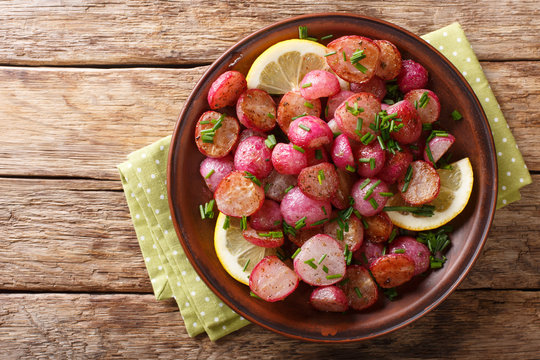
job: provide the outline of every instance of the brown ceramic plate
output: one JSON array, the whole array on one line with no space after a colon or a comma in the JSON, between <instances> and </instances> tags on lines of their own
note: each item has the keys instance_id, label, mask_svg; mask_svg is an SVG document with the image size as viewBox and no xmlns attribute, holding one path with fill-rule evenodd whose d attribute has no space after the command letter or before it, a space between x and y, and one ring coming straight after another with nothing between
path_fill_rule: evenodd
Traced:
<instances>
[{"instance_id":1,"label":"brown ceramic plate","mask_svg":"<svg viewBox=\"0 0 540 360\"><path fill-rule=\"evenodd\" d=\"M497 184L495 152L491 132L481 105L466 81L452 64L434 48L417 36L388 22L362 16L332 13L308 15L285 20L258 31L240 41L214 62L195 86L180 115L172 138L168 166L168 180L169 202L176 230L187 255L199 275L214 292L235 311L251 321L276 332L297 339L326 342L345 342L371 338L397 329L419 318L439 304L454 290L467 274L484 244L494 215ZM376 39L387 39L398 46L404 59L410 58L422 64L429 71L430 79L427 87L437 93L442 103L441 120L442 126L456 136L457 140L453 146L454 160L469 156L474 170L475 180L472 196L466 208L452 223L455 229L452 236L452 244L446 255L448 260L442 269L412 283L400 292L399 300L392 302L385 299L368 311L340 313L324 313L316 311L309 305L309 286L301 286L283 302L269 303L250 297L248 287L236 281L225 272L217 258L213 245L214 221L200 219L198 206L212 198L199 174L199 164L203 159L194 142L194 130L197 119L208 107L206 99L210 84L225 70L234 69L246 74L251 64L266 48L280 41L298 37L298 28L301 24L307 26L310 36L321 37L330 33L336 38L343 35L357 34ZM460 122L451 120L450 113L457 108L464 117Z\"/></svg>"}]
</instances>

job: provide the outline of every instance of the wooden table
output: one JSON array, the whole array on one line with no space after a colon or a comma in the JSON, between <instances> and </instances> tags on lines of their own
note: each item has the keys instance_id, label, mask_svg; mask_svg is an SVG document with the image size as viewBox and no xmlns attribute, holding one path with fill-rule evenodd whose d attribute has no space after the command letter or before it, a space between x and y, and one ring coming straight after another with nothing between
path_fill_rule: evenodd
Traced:
<instances>
[{"instance_id":1,"label":"wooden table","mask_svg":"<svg viewBox=\"0 0 540 360\"><path fill-rule=\"evenodd\" d=\"M539 270L540 242L540 117L540 7L537 1L453 1L446 4L427 1L372 1L336 0L320 6L312 1L152 1L20 1L0 2L0 287L0 346L2 358L99 358L106 357L149 358L352 358L540 358L540 274ZM270 23L306 12L347 11L383 18L421 35L458 20L467 32L532 174L534 183L523 190L523 199L497 212L484 252L465 281L438 309L402 330L365 342L334 346L294 341L253 325L213 343L204 336L189 338L173 301L158 302L154 299L115 166L130 152L171 133L181 107L198 78L216 57L240 38Z\"/></svg>"}]
</instances>

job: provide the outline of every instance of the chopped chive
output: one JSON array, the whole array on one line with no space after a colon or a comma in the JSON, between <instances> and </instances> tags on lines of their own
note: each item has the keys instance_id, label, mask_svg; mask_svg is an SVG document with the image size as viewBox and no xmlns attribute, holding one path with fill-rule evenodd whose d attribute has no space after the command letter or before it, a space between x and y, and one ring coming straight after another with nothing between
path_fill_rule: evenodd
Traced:
<instances>
[{"instance_id":1,"label":"chopped chive","mask_svg":"<svg viewBox=\"0 0 540 360\"><path fill-rule=\"evenodd\" d=\"M316 261L314 260L316 259L312 258L303 262L306 264L307 264L314 269L317 269L317 265L312 261Z\"/></svg>"},{"instance_id":2,"label":"chopped chive","mask_svg":"<svg viewBox=\"0 0 540 360\"><path fill-rule=\"evenodd\" d=\"M254 175L247 171L244 171L245 174L244 177L250 180L255 184L259 186L261 186L261 183L259 179Z\"/></svg>"},{"instance_id":3,"label":"chopped chive","mask_svg":"<svg viewBox=\"0 0 540 360\"><path fill-rule=\"evenodd\" d=\"M395 249L393 252L397 254L401 254L405 253L405 249L399 248L400 249Z\"/></svg>"},{"instance_id":4,"label":"chopped chive","mask_svg":"<svg viewBox=\"0 0 540 360\"><path fill-rule=\"evenodd\" d=\"M356 294L359 298L362 298L363 296L358 287L354 287L354 290Z\"/></svg>"},{"instance_id":5,"label":"chopped chive","mask_svg":"<svg viewBox=\"0 0 540 360\"><path fill-rule=\"evenodd\" d=\"M268 233L257 233L258 236L263 237L271 237L271 235L268 231Z\"/></svg>"},{"instance_id":6,"label":"chopped chive","mask_svg":"<svg viewBox=\"0 0 540 360\"><path fill-rule=\"evenodd\" d=\"M243 272L245 272L250 262L250 259L248 259L245 264L243 268Z\"/></svg>"},{"instance_id":7,"label":"chopped chive","mask_svg":"<svg viewBox=\"0 0 540 360\"><path fill-rule=\"evenodd\" d=\"M366 56L363 49L361 50L357 50L351 55L350 60L351 64L355 65L356 64L361 60L365 58L366 58Z\"/></svg>"},{"instance_id":8,"label":"chopped chive","mask_svg":"<svg viewBox=\"0 0 540 360\"><path fill-rule=\"evenodd\" d=\"M362 130L363 124L363 119L359 117L357 119L356 129L355 130L359 132ZM357 133L359 136L361 135Z\"/></svg>"},{"instance_id":9,"label":"chopped chive","mask_svg":"<svg viewBox=\"0 0 540 360\"><path fill-rule=\"evenodd\" d=\"M362 259L362 261L364 264L368 264L368 260L365 254L366 253L362 253L361 255Z\"/></svg>"},{"instance_id":10,"label":"chopped chive","mask_svg":"<svg viewBox=\"0 0 540 360\"><path fill-rule=\"evenodd\" d=\"M323 150L317 149L315 151L315 158L318 159L322 159L322 151Z\"/></svg>"},{"instance_id":11,"label":"chopped chive","mask_svg":"<svg viewBox=\"0 0 540 360\"><path fill-rule=\"evenodd\" d=\"M388 243L390 244L395 238L397 234L397 229L395 228L394 227L389 237Z\"/></svg>"},{"instance_id":12,"label":"chopped chive","mask_svg":"<svg viewBox=\"0 0 540 360\"><path fill-rule=\"evenodd\" d=\"M202 125L210 124L212 122L209 120L204 120L199 123Z\"/></svg>"},{"instance_id":13,"label":"chopped chive","mask_svg":"<svg viewBox=\"0 0 540 360\"><path fill-rule=\"evenodd\" d=\"M386 148L386 147L383 140L381 136L379 136L381 135L377 136L377 139L382 150L385 150Z\"/></svg>"},{"instance_id":14,"label":"chopped chive","mask_svg":"<svg viewBox=\"0 0 540 360\"><path fill-rule=\"evenodd\" d=\"M300 128L308 132L312 130L308 127L301 123L297 126Z\"/></svg>"},{"instance_id":15,"label":"chopped chive","mask_svg":"<svg viewBox=\"0 0 540 360\"><path fill-rule=\"evenodd\" d=\"M205 214L204 210L203 205L199 205L199 207L201 219L205 219Z\"/></svg>"},{"instance_id":16,"label":"chopped chive","mask_svg":"<svg viewBox=\"0 0 540 360\"><path fill-rule=\"evenodd\" d=\"M241 225L240 223L241 227L240 225L241 230L246 230L247 226L247 218L246 216L242 216L241 221Z\"/></svg>"},{"instance_id":17,"label":"chopped chive","mask_svg":"<svg viewBox=\"0 0 540 360\"><path fill-rule=\"evenodd\" d=\"M324 40L332 38L334 36L331 34L327 35L326 35L322 37L321 36L321 40Z\"/></svg>"},{"instance_id":18,"label":"chopped chive","mask_svg":"<svg viewBox=\"0 0 540 360\"><path fill-rule=\"evenodd\" d=\"M311 109L315 108L314 107L312 103L308 101L305 101L304 104L304 106L309 108Z\"/></svg>"},{"instance_id":19,"label":"chopped chive","mask_svg":"<svg viewBox=\"0 0 540 360\"><path fill-rule=\"evenodd\" d=\"M373 194L374 190L381 182L381 180L377 180L368 190L365 195L363 199L366 200Z\"/></svg>"},{"instance_id":20,"label":"chopped chive","mask_svg":"<svg viewBox=\"0 0 540 360\"><path fill-rule=\"evenodd\" d=\"M375 199L374 198L371 198L370 197L369 202L375 211L378 207L378 205Z\"/></svg>"},{"instance_id":21,"label":"chopped chive","mask_svg":"<svg viewBox=\"0 0 540 360\"><path fill-rule=\"evenodd\" d=\"M269 117L273 119L275 118L275 115L269 112L267 115Z\"/></svg>"},{"instance_id":22,"label":"chopped chive","mask_svg":"<svg viewBox=\"0 0 540 360\"><path fill-rule=\"evenodd\" d=\"M281 251L281 249L277 249L276 254L281 261L285 261L286 260L285 256Z\"/></svg>"},{"instance_id":23,"label":"chopped chive","mask_svg":"<svg viewBox=\"0 0 540 360\"><path fill-rule=\"evenodd\" d=\"M279 220L275 220L273 224L273 225L277 225L276 226L281 224L281 221Z\"/></svg>"},{"instance_id":24,"label":"chopped chive","mask_svg":"<svg viewBox=\"0 0 540 360\"><path fill-rule=\"evenodd\" d=\"M318 39L314 37L308 37L310 36L306 37L306 40L308 40L316 42L318 41Z\"/></svg>"},{"instance_id":25,"label":"chopped chive","mask_svg":"<svg viewBox=\"0 0 540 360\"><path fill-rule=\"evenodd\" d=\"M359 157L358 162L362 163L366 163L370 162L371 158L360 158Z\"/></svg>"},{"instance_id":26,"label":"chopped chive","mask_svg":"<svg viewBox=\"0 0 540 360\"><path fill-rule=\"evenodd\" d=\"M340 228L338 229L337 230L336 236L338 240L344 240L343 229Z\"/></svg>"},{"instance_id":27,"label":"chopped chive","mask_svg":"<svg viewBox=\"0 0 540 360\"><path fill-rule=\"evenodd\" d=\"M422 108L425 108L430 100L428 96L428 92L426 91L424 91L418 102L418 106Z\"/></svg>"},{"instance_id":28,"label":"chopped chive","mask_svg":"<svg viewBox=\"0 0 540 360\"><path fill-rule=\"evenodd\" d=\"M323 265L322 270L326 273L330 272L329 271L328 267L325 265Z\"/></svg>"},{"instance_id":29,"label":"chopped chive","mask_svg":"<svg viewBox=\"0 0 540 360\"><path fill-rule=\"evenodd\" d=\"M366 179L361 183L359 188L360 190L366 187L371 181L372 180L368 178Z\"/></svg>"},{"instance_id":30,"label":"chopped chive","mask_svg":"<svg viewBox=\"0 0 540 360\"><path fill-rule=\"evenodd\" d=\"M358 210L354 209L353 208L353 212L358 219L362 219L362 216Z\"/></svg>"},{"instance_id":31,"label":"chopped chive","mask_svg":"<svg viewBox=\"0 0 540 360\"><path fill-rule=\"evenodd\" d=\"M329 280L334 279L340 278L344 275L340 274L334 274L332 275L327 275L326 278L327 279Z\"/></svg>"},{"instance_id":32,"label":"chopped chive","mask_svg":"<svg viewBox=\"0 0 540 360\"><path fill-rule=\"evenodd\" d=\"M307 84L303 84L302 87L303 88L308 88L312 86L312 83L305 83Z\"/></svg>"},{"instance_id":33,"label":"chopped chive","mask_svg":"<svg viewBox=\"0 0 540 360\"><path fill-rule=\"evenodd\" d=\"M223 226L223 229L226 230L230 227L230 217L228 216L226 216Z\"/></svg>"},{"instance_id":34,"label":"chopped chive","mask_svg":"<svg viewBox=\"0 0 540 360\"><path fill-rule=\"evenodd\" d=\"M355 63L354 65L356 69L357 69L361 72L365 74L367 72L367 68L361 64L359 63Z\"/></svg>"},{"instance_id":35,"label":"chopped chive","mask_svg":"<svg viewBox=\"0 0 540 360\"><path fill-rule=\"evenodd\" d=\"M287 193L295 187L292 185L291 185L285 189L284 191L285 195Z\"/></svg>"},{"instance_id":36,"label":"chopped chive","mask_svg":"<svg viewBox=\"0 0 540 360\"><path fill-rule=\"evenodd\" d=\"M413 104L414 104L415 109L418 109L418 102L416 99Z\"/></svg>"},{"instance_id":37,"label":"chopped chive","mask_svg":"<svg viewBox=\"0 0 540 360\"><path fill-rule=\"evenodd\" d=\"M343 51L343 60L346 61L347 61L347 58L346 53L347 52Z\"/></svg>"},{"instance_id":38,"label":"chopped chive","mask_svg":"<svg viewBox=\"0 0 540 360\"><path fill-rule=\"evenodd\" d=\"M346 264L347 266L351 264L352 260L353 252L351 251L349 251L348 255L346 257Z\"/></svg>"},{"instance_id":39,"label":"chopped chive","mask_svg":"<svg viewBox=\"0 0 540 360\"><path fill-rule=\"evenodd\" d=\"M364 109L358 107L358 103L356 102L355 101L354 106L350 106L349 107L348 102L346 102L346 110L352 114L352 115L357 116L361 113L364 112ZM358 128L358 125L357 126Z\"/></svg>"},{"instance_id":40,"label":"chopped chive","mask_svg":"<svg viewBox=\"0 0 540 360\"><path fill-rule=\"evenodd\" d=\"M368 145L375 137L372 133L368 132L361 138L360 142L361 141L364 145Z\"/></svg>"},{"instance_id":41,"label":"chopped chive","mask_svg":"<svg viewBox=\"0 0 540 360\"><path fill-rule=\"evenodd\" d=\"M211 169L204 178L207 179L211 177L215 172L215 170L213 169Z\"/></svg>"},{"instance_id":42,"label":"chopped chive","mask_svg":"<svg viewBox=\"0 0 540 360\"><path fill-rule=\"evenodd\" d=\"M324 219L322 219L311 224L311 226L316 226L321 225L327 222L328 221L330 220L327 218Z\"/></svg>"},{"instance_id":43,"label":"chopped chive","mask_svg":"<svg viewBox=\"0 0 540 360\"><path fill-rule=\"evenodd\" d=\"M390 99L384 99L383 102L388 105L393 105L395 103L394 100Z\"/></svg>"},{"instance_id":44,"label":"chopped chive","mask_svg":"<svg viewBox=\"0 0 540 360\"><path fill-rule=\"evenodd\" d=\"M384 289L384 294L390 301L394 301L398 294L395 288Z\"/></svg>"},{"instance_id":45,"label":"chopped chive","mask_svg":"<svg viewBox=\"0 0 540 360\"><path fill-rule=\"evenodd\" d=\"M387 247L388 246L384 246L382 251L382 255L386 255Z\"/></svg>"},{"instance_id":46,"label":"chopped chive","mask_svg":"<svg viewBox=\"0 0 540 360\"><path fill-rule=\"evenodd\" d=\"M321 264L323 260L327 257L327 254L323 254L320 259L319 258L318 264Z\"/></svg>"},{"instance_id":47,"label":"chopped chive","mask_svg":"<svg viewBox=\"0 0 540 360\"><path fill-rule=\"evenodd\" d=\"M301 228L306 226L305 220L308 218L306 216L302 217L302 218L295 222L295 227L293 227L297 230L301 229Z\"/></svg>"},{"instance_id":48,"label":"chopped chive","mask_svg":"<svg viewBox=\"0 0 540 360\"><path fill-rule=\"evenodd\" d=\"M430 123L423 123L422 126L422 130L424 131L428 131L432 130L432 124Z\"/></svg>"},{"instance_id":49,"label":"chopped chive","mask_svg":"<svg viewBox=\"0 0 540 360\"><path fill-rule=\"evenodd\" d=\"M461 120L463 117L458 110L454 110L451 114L451 115L453 119L453 120L458 121L456 120Z\"/></svg>"},{"instance_id":50,"label":"chopped chive","mask_svg":"<svg viewBox=\"0 0 540 360\"><path fill-rule=\"evenodd\" d=\"M303 114L296 116L291 118L292 121L297 119L299 118L307 115L308 114L304 112Z\"/></svg>"},{"instance_id":51,"label":"chopped chive","mask_svg":"<svg viewBox=\"0 0 540 360\"><path fill-rule=\"evenodd\" d=\"M296 236L296 232L295 228L291 226L284 221L283 220L282 226L283 224L283 229L285 233L290 235L292 236Z\"/></svg>"},{"instance_id":52,"label":"chopped chive","mask_svg":"<svg viewBox=\"0 0 540 360\"><path fill-rule=\"evenodd\" d=\"M283 237L283 232L281 231L271 231L269 232L272 238L279 238Z\"/></svg>"},{"instance_id":53,"label":"chopped chive","mask_svg":"<svg viewBox=\"0 0 540 360\"><path fill-rule=\"evenodd\" d=\"M380 192L379 195L385 197L391 197L395 195L391 192Z\"/></svg>"},{"instance_id":54,"label":"chopped chive","mask_svg":"<svg viewBox=\"0 0 540 360\"><path fill-rule=\"evenodd\" d=\"M369 160L370 166L370 170L371 170L375 169L376 163L375 164L375 160L374 158L370 158Z\"/></svg>"},{"instance_id":55,"label":"chopped chive","mask_svg":"<svg viewBox=\"0 0 540 360\"><path fill-rule=\"evenodd\" d=\"M347 165L346 168L347 171L354 173L356 170L355 168L350 165Z\"/></svg>"},{"instance_id":56,"label":"chopped chive","mask_svg":"<svg viewBox=\"0 0 540 360\"><path fill-rule=\"evenodd\" d=\"M264 192L267 193L271 185L271 183L266 183L264 187Z\"/></svg>"},{"instance_id":57,"label":"chopped chive","mask_svg":"<svg viewBox=\"0 0 540 360\"><path fill-rule=\"evenodd\" d=\"M362 218L361 220L363 224L364 229L368 229L369 227L369 225L365 219L366 218Z\"/></svg>"},{"instance_id":58,"label":"chopped chive","mask_svg":"<svg viewBox=\"0 0 540 360\"><path fill-rule=\"evenodd\" d=\"M305 153L305 150L302 148L296 145L293 145L293 148L298 151L302 153Z\"/></svg>"},{"instance_id":59,"label":"chopped chive","mask_svg":"<svg viewBox=\"0 0 540 360\"><path fill-rule=\"evenodd\" d=\"M328 57L329 56L337 54L336 53L336 51L331 51L333 52L330 52L324 55L324 57Z\"/></svg>"},{"instance_id":60,"label":"chopped chive","mask_svg":"<svg viewBox=\"0 0 540 360\"><path fill-rule=\"evenodd\" d=\"M306 39L307 37L307 26L299 26L298 29L299 39Z\"/></svg>"},{"instance_id":61,"label":"chopped chive","mask_svg":"<svg viewBox=\"0 0 540 360\"><path fill-rule=\"evenodd\" d=\"M409 186L412 175L412 167L410 164L407 169L406 174L404 180L404 184L401 190L401 192L406 192Z\"/></svg>"},{"instance_id":62,"label":"chopped chive","mask_svg":"<svg viewBox=\"0 0 540 360\"><path fill-rule=\"evenodd\" d=\"M319 170L318 173L317 177L318 179L319 184L323 185L322 184L322 181L326 179L325 178L324 171L323 170Z\"/></svg>"},{"instance_id":63,"label":"chopped chive","mask_svg":"<svg viewBox=\"0 0 540 360\"><path fill-rule=\"evenodd\" d=\"M252 291L250 291L250 296L255 298L263 300L261 299L263 298L261 298Z\"/></svg>"},{"instance_id":64,"label":"chopped chive","mask_svg":"<svg viewBox=\"0 0 540 360\"><path fill-rule=\"evenodd\" d=\"M301 249L302 248L298 248L293 254L291 257L291 259L293 259L300 253Z\"/></svg>"},{"instance_id":65,"label":"chopped chive","mask_svg":"<svg viewBox=\"0 0 540 360\"><path fill-rule=\"evenodd\" d=\"M433 159L432 153L430 148L429 143L426 143L426 145L425 150L428 156L429 161L434 164L435 164L434 157Z\"/></svg>"},{"instance_id":66,"label":"chopped chive","mask_svg":"<svg viewBox=\"0 0 540 360\"><path fill-rule=\"evenodd\" d=\"M417 215L422 216L430 217L434 215L434 213L435 207L431 205L422 205L421 207L403 206L387 206L382 209L385 211L393 211L406 212L410 212Z\"/></svg>"}]
</instances>

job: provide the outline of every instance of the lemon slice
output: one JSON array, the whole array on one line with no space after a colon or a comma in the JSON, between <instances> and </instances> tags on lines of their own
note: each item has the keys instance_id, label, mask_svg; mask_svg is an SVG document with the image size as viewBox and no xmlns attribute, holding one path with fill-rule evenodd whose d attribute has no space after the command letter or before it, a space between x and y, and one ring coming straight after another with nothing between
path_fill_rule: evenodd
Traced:
<instances>
[{"instance_id":1,"label":"lemon slice","mask_svg":"<svg viewBox=\"0 0 540 360\"><path fill-rule=\"evenodd\" d=\"M254 267L264 256L276 254L276 250L257 246L244 239L240 225L240 218L229 217L230 224L228 229L223 229L227 216L220 212L217 218L214 236L214 246L218 258L225 270L236 280L244 284L249 285L249 276Z\"/></svg>"},{"instance_id":2,"label":"lemon slice","mask_svg":"<svg viewBox=\"0 0 540 360\"><path fill-rule=\"evenodd\" d=\"M323 45L313 41L300 39L293 39L280 42L270 47L261 54L253 63L246 77L248 88L257 88L265 90L271 94L284 94L289 91L295 90L299 90L299 84L307 72L314 70L329 70L326 60L324 56L327 52L327 48ZM341 88L348 88L348 84L340 79Z\"/></svg>"},{"instance_id":3,"label":"lemon slice","mask_svg":"<svg viewBox=\"0 0 540 360\"><path fill-rule=\"evenodd\" d=\"M431 217L425 217L412 214L408 212L389 211L388 214L392 222L397 226L408 230L419 231L428 230L440 227L447 223L457 216L465 207L470 197L472 190L474 178L472 167L469 158L465 158L451 164L452 170L438 169L437 171L440 177L440 192L436 199L428 204L435 206L434 215ZM387 206L408 206L402 199L400 194L396 194L388 201Z\"/></svg>"}]
</instances>

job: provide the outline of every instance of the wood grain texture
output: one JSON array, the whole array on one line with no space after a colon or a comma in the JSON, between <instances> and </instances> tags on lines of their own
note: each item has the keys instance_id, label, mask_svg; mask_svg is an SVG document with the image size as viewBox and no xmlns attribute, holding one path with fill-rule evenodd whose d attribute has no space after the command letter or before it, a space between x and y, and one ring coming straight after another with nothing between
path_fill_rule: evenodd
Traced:
<instances>
[{"instance_id":1,"label":"wood grain texture","mask_svg":"<svg viewBox=\"0 0 540 360\"><path fill-rule=\"evenodd\" d=\"M120 183L111 181L16 179L0 179L0 193L3 197L0 210L0 290L34 291L103 292L152 292ZM498 211L483 253L460 289L484 288L505 289L540 289L539 273L540 243L540 220L524 223L522 219L540 219L540 175L535 175L533 184L523 189L523 200Z\"/></svg>"},{"instance_id":2,"label":"wood grain texture","mask_svg":"<svg viewBox=\"0 0 540 360\"><path fill-rule=\"evenodd\" d=\"M312 359L395 358L398 353L400 359L420 358L424 359L459 358L507 359L508 353L519 359L535 359L540 352L539 313L540 293L517 291L458 291L448 298L439 308L405 328L372 340L356 343L333 345L301 342L286 338L254 325L250 325L214 343L204 336L189 338L173 302L158 302L149 295L24 294L0 294L0 335L4 355L8 358L108 358L120 356L126 358L236 359Z\"/></svg>"},{"instance_id":3,"label":"wood grain texture","mask_svg":"<svg viewBox=\"0 0 540 360\"><path fill-rule=\"evenodd\" d=\"M133 64L195 64L210 63L242 37L274 22L305 13L332 12L349 12L380 18L402 26L417 34L423 34L460 20L480 59L540 59L540 42L535 31L524 31L523 23L530 29L539 28L539 9L535 0L477 1L472 2L465 0L440 2L423 0L412 2L405 0L393 1L391 7L385 0L365 1L344 0L337 2L321 3L305 0L291 2L229 0L225 1L180 0L163 2L138 0L126 2L88 0L46 1L19 1L0 2L0 36L3 44L0 48L0 63L18 65Z\"/></svg>"},{"instance_id":4,"label":"wood grain texture","mask_svg":"<svg viewBox=\"0 0 540 360\"><path fill-rule=\"evenodd\" d=\"M0 175L85 177L100 179L118 179L116 165L124 161L127 154L171 133L184 102L206 68L182 69L76 69L0 67L0 121L4 126L0 151ZM540 76L540 62L510 62L496 63L491 62L482 64L530 169L540 171L540 157L536 156L540 151L540 120L531 114L540 114L540 91L537 80Z\"/></svg>"}]
</instances>

